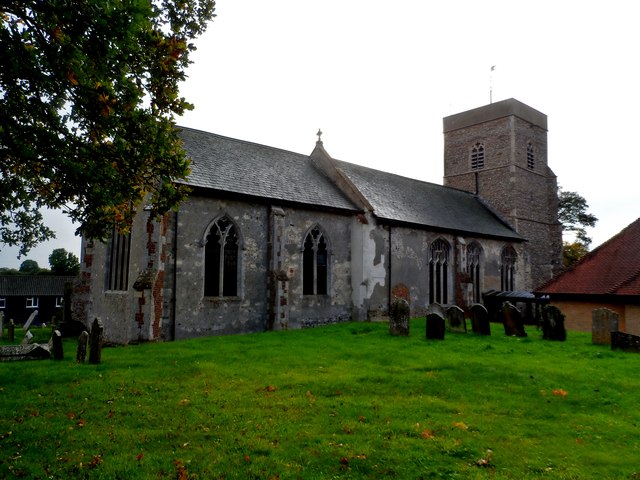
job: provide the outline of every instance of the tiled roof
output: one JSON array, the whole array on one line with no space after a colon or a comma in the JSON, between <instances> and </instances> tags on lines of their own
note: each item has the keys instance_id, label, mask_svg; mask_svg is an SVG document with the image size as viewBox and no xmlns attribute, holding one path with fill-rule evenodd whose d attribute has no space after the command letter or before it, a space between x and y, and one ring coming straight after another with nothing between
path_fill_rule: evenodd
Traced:
<instances>
[{"instance_id":1,"label":"tiled roof","mask_svg":"<svg viewBox=\"0 0 640 480\"><path fill-rule=\"evenodd\" d=\"M345 162L338 161L338 166L368 200L373 207L375 215L380 219L460 232L518 240L524 240L521 236L489 210L476 196L464 191L380 171Z\"/></svg>"},{"instance_id":2,"label":"tiled roof","mask_svg":"<svg viewBox=\"0 0 640 480\"><path fill-rule=\"evenodd\" d=\"M37 275L2 275L0 278L0 297L21 296L63 296L65 283L73 281L75 277L69 276Z\"/></svg>"},{"instance_id":3,"label":"tiled roof","mask_svg":"<svg viewBox=\"0 0 640 480\"><path fill-rule=\"evenodd\" d=\"M586 255L574 266L538 288L538 292L548 294L615 295L640 295L640 217L616 235Z\"/></svg>"},{"instance_id":4,"label":"tiled roof","mask_svg":"<svg viewBox=\"0 0 640 480\"><path fill-rule=\"evenodd\" d=\"M352 211L360 211L326 176L313 166L309 156L187 128L181 128L181 134L188 157L192 160L191 173L186 182L190 186L201 187L259 198L292 202L314 206Z\"/></svg>"},{"instance_id":5,"label":"tiled roof","mask_svg":"<svg viewBox=\"0 0 640 480\"><path fill-rule=\"evenodd\" d=\"M314 163L310 156L187 128L181 128L181 134L186 152L192 161L192 171L186 182L188 185L252 197L350 211L361 211ZM451 231L503 238L519 241L524 239L472 194L458 190L336 160L335 163L374 208L373 213L380 219Z\"/></svg>"}]
</instances>

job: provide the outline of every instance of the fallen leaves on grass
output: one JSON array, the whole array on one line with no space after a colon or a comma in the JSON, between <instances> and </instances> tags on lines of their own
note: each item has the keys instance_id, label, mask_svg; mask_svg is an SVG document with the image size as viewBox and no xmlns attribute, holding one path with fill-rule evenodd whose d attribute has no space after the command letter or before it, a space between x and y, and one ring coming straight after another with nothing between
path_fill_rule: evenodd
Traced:
<instances>
[{"instance_id":1,"label":"fallen leaves on grass","mask_svg":"<svg viewBox=\"0 0 640 480\"><path fill-rule=\"evenodd\" d=\"M452 425L453 428L456 428L462 430L468 430L469 427L464 423L462 422L453 422Z\"/></svg>"},{"instance_id":2,"label":"fallen leaves on grass","mask_svg":"<svg viewBox=\"0 0 640 480\"><path fill-rule=\"evenodd\" d=\"M493 458L493 452L491 449L487 449L485 456L481 458L476 461L476 465L481 467L485 467L485 468L493 466L491 462Z\"/></svg>"},{"instance_id":3,"label":"fallen leaves on grass","mask_svg":"<svg viewBox=\"0 0 640 480\"><path fill-rule=\"evenodd\" d=\"M426 429L421 432L421 437L424 439L431 439L435 437L434 433L433 431L429 429Z\"/></svg>"},{"instance_id":4,"label":"fallen leaves on grass","mask_svg":"<svg viewBox=\"0 0 640 480\"><path fill-rule=\"evenodd\" d=\"M566 397L568 394L568 392L560 388L558 389L553 390L553 395L555 396Z\"/></svg>"}]
</instances>

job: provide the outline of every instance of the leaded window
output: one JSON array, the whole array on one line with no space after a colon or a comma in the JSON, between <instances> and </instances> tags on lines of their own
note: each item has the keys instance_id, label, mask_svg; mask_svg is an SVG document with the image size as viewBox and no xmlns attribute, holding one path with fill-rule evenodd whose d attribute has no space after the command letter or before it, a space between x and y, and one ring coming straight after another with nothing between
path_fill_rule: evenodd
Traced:
<instances>
[{"instance_id":1,"label":"leaded window","mask_svg":"<svg viewBox=\"0 0 640 480\"><path fill-rule=\"evenodd\" d=\"M303 246L303 295L324 295L328 293L328 251L325 236L318 227L315 227L306 235Z\"/></svg>"},{"instance_id":2,"label":"leaded window","mask_svg":"<svg viewBox=\"0 0 640 480\"><path fill-rule=\"evenodd\" d=\"M515 283L515 267L517 259L517 254L514 248L510 246L505 246L502 251L501 258L501 265L500 269L501 273L501 291L513 291Z\"/></svg>"},{"instance_id":3,"label":"leaded window","mask_svg":"<svg viewBox=\"0 0 640 480\"><path fill-rule=\"evenodd\" d=\"M480 303L481 299L481 249L480 245L474 242L467 247L467 272L469 276L472 287L472 301L475 303Z\"/></svg>"},{"instance_id":4,"label":"leaded window","mask_svg":"<svg viewBox=\"0 0 640 480\"><path fill-rule=\"evenodd\" d=\"M107 289L114 291L126 291L128 286L130 251L130 234L119 233L114 227L108 247L107 262Z\"/></svg>"},{"instance_id":5,"label":"leaded window","mask_svg":"<svg viewBox=\"0 0 640 480\"><path fill-rule=\"evenodd\" d=\"M448 275L449 245L444 239L438 239L432 243L430 250L429 271L429 287L430 303L434 303L448 304Z\"/></svg>"},{"instance_id":6,"label":"leaded window","mask_svg":"<svg viewBox=\"0 0 640 480\"><path fill-rule=\"evenodd\" d=\"M211 227L206 238L205 255L204 296L221 297L237 296L238 288L238 234L235 224L226 216L215 221Z\"/></svg>"}]
</instances>

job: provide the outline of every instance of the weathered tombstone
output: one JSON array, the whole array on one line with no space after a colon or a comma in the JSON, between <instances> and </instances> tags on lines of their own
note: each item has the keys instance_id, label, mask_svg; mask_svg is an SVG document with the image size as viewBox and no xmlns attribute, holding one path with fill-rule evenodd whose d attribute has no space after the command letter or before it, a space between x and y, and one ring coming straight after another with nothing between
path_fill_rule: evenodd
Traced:
<instances>
[{"instance_id":1,"label":"weathered tombstone","mask_svg":"<svg viewBox=\"0 0 640 480\"><path fill-rule=\"evenodd\" d=\"M489 316L487 309L481 304L473 304L470 309L470 313L472 325L472 332L481 335L491 335L490 327Z\"/></svg>"},{"instance_id":2,"label":"weathered tombstone","mask_svg":"<svg viewBox=\"0 0 640 480\"><path fill-rule=\"evenodd\" d=\"M501 310L501 314L504 328L506 335L511 336L526 337L527 335L524 329L524 325L520 311L510 302L504 302Z\"/></svg>"},{"instance_id":3,"label":"weathered tombstone","mask_svg":"<svg viewBox=\"0 0 640 480\"><path fill-rule=\"evenodd\" d=\"M460 307L453 305L447 309L446 314L447 320L448 330L452 332L466 333L467 331L464 311Z\"/></svg>"},{"instance_id":4,"label":"weathered tombstone","mask_svg":"<svg viewBox=\"0 0 640 480\"><path fill-rule=\"evenodd\" d=\"M13 342L15 341L15 325L13 319L9 319L8 330L8 341L12 343Z\"/></svg>"},{"instance_id":5,"label":"weathered tombstone","mask_svg":"<svg viewBox=\"0 0 640 480\"><path fill-rule=\"evenodd\" d=\"M389 319L389 331L391 335L398 336L409 336L410 328L410 324L409 320L410 316L410 309L409 304L404 298L397 298L392 301Z\"/></svg>"},{"instance_id":6,"label":"weathered tombstone","mask_svg":"<svg viewBox=\"0 0 640 480\"><path fill-rule=\"evenodd\" d=\"M592 343L596 344L611 345L611 331L619 331L619 315L611 310L606 308L601 308L592 310Z\"/></svg>"},{"instance_id":7,"label":"weathered tombstone","mask_svg":"<svg viewBox=\"0 0 640 480\"><path fill-rule=\"evenodd\" d=\"M32 323L38 314L38 310L34 310L30 316L29 317L27 321L23 326L23 331L28 331Z\"/></svg>"},{"instance_id":8,"label":"weathered tombstone","mask_svg":"<svg viewBox=\"0 0 640 480\"><path fill-rule=\"evenodd\" d=\"M0 346L0 362L9 361L40 359L46 359L50 358L50 353L48 345L38 344L29 344L27 345L16 345Z\"/></svg>"},{"instance_id":9,"label":"weathered tombstone","mask_svg":"<svg viewBox=\"0 0 640 480\"><path fill-rule=\"evenodd\" d=\"M89 363L96 364L101 363L101 356L103 337L103 332L104 330L102 322L99 318L95 318L91 328L90 341Z\"/></svg>"},{"instance_id":10,"label":"weathered tombstone","mask_svg":"<svg viewBox=\"0 0 640 480\"><path fill-rule=\"evenodd\" d=\"M426 338L429 339L440 340L444 340L445 334L445 321L443 316L438 313L429 313L426 317Z\"/></svg>"},{"instance_id":11,"label":"weathered tombstone","mask_svg":"<svg viewBox=\"0 0 640 480\"><path fill-rule=\"evenodd\" d=\"M3 338L4 334L4 312L0 312L0 340Z\"/></svg>"},{"instance_id":12,"label":"weathered tombstone","mask_svg":"<svg viewBox=\"0 0 640 480\"><path fill-rule=\"evenodd\" d=\"M552 305L547 305L542 310L542 319L543 339L551 340L566 341L566 330L564 324L565 317L560 310L560 309Z\"/></svg>"},{"instance_id":13,"label":"weathered tombstone","mask_svg":"<svg viewBox=\"0 0 640 480\"><path fill-rule=\"evenodd\" d=\"M30 344L33 338L33 334L29 331L27 331L21 343L21 345L26 345Z\"/></svg>"},{"instance_id":14,"label":"weathered tombstone","mask_svg":"<svg viewBox=\"0 0 640 480\"><path fill-rule=\"evenodd\" d=\"M89 333L85 330L79 335L78 339L78 343L76 359L77 363L84 363L86 359L87 348L89 337Z\"/></svg>"},{"instance_id":15,"label":"weathered tombstone","mask_svg":"<svg viewBox=\"0 0 640 480\"><path fill-rule=\"evenodd\" d=\"M611 346L612 350L620 349L627 352L633 352L640 353L640 336L630 334L618 331L612 331L611 334Z\"/></svg>"},{"instance_id":16,"label":"weathered tombstone","mask_svg":"<svg viewBox=\"0 0 640 480\"><path fill-rule=\"evenodd\" d=\"M63 348L62 336L59 330L54 330L52 337L52 346L53 356L54 360L63 360L64 357Z\"/></svg>"},{"instance_id":17,"label":"weathered tombstone","mask_svg":"<svg viewBox=\"0 0 640 480\"><path fill-rule=\"evenodd\" d=\"M439 314L440 316L444 317L445 315L443 306L438 303L434 302L428 305L427 312L428 314L433 313Z\"/></svg>"}]
</instances>

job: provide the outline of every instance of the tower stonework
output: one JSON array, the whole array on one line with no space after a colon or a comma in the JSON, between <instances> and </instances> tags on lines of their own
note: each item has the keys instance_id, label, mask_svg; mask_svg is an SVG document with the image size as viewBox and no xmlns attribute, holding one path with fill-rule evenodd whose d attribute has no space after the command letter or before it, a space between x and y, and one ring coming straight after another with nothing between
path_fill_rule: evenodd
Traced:
<instances>
[{"instance_id":1,"label":"tower stonework","mask_svg":"<svg viewBox=\"0 0 640 480\"><path fill-rule=\"evenodd\" d=\"M508 99L444 118L444 185L476 194L515 228L518 233L527 239L524 249L525 263L530 270L524 285L515 285L516 290L531 290L552 277L561 268L562 242L562 232L558 217L557 179L547 162L547 116L540 112L514 99Z\"/></svg>"}]
</instances>

